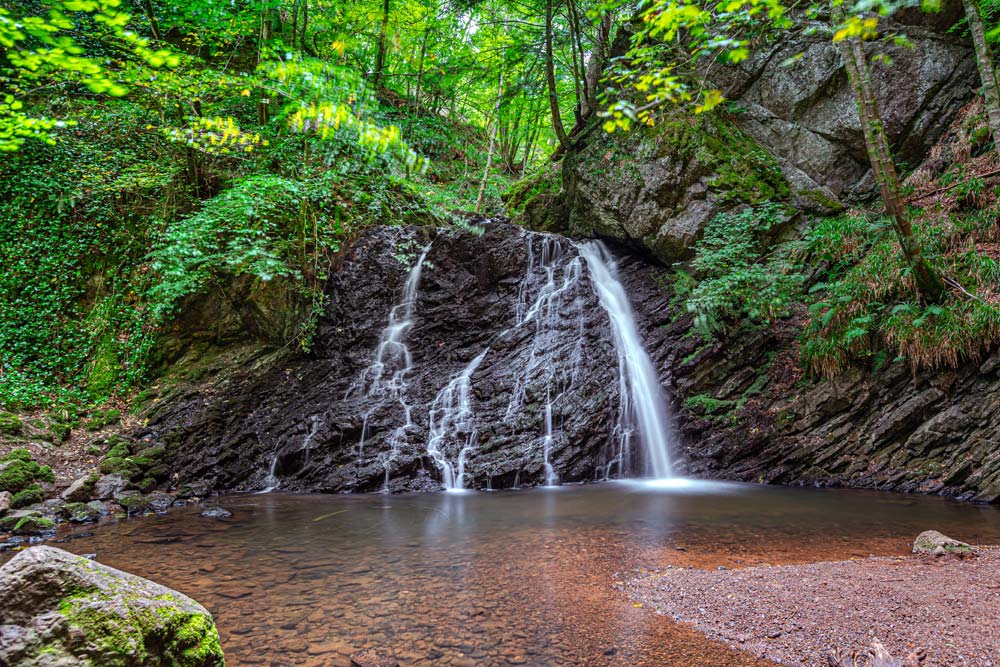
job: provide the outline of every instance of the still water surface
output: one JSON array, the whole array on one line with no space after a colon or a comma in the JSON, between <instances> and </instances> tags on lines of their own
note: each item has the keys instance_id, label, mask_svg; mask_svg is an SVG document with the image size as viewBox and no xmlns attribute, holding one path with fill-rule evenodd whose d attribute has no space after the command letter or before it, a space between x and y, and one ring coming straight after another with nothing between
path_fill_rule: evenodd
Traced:
<instances>
[{"instance_id":1,"label":"still water surface","mask_svg":"<svg viewBox=\"0 0 1000 667\"><path fill-rule=\"evenodd\" d=\"M906 553L915 534L930 527L971 543L1000 543L1000 510L933 498L854 491L799 489L702 482L658 488L639 483L625 482L509 492L389 496L245 495L210 500L234 513L224 521L200 517L201 507L178 508L165 515L74 528L61 546L175 588L202 602L216 617L229 665L348 666L350 653L371 646L390 650L404 666L600 665L696 666L767 665L629 603L614 585L632 569L670 564L709 568L788 563Z\"/></svg>"}]
</instances>

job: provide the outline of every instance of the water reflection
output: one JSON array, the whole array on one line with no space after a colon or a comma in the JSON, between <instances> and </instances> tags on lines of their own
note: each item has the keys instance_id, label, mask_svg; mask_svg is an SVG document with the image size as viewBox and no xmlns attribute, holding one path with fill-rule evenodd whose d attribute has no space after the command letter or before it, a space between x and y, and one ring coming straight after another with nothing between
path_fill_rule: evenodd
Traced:
<instances>
[{"instance_id":1,"label":"water reflection","mask_svg":"<svg viewBox=\"0 0 1000 667\"><path fill-rule=\"evenodd\" d=\"M631 568L671 564L708 567L822 560L905 552L913 535L932 527L969 542L1000 543L1000 513L994 508L958 504L939 499L860 492L778 488L690 480L670 485L628 482L507 492L394 496L294 496L281 494L232 496L215 501L235 513L228 522L202 518L198 508L183 508L163 516L102 525L93 537L69 540L61 546L77 552L96 552L101 561L163 582L201 600L217 617L230 665L349 665L348 654L370 645L391 649L404 666L605 665L764 665L631 605L616 593L612 583Z\"/></svg>"}]
</instances>

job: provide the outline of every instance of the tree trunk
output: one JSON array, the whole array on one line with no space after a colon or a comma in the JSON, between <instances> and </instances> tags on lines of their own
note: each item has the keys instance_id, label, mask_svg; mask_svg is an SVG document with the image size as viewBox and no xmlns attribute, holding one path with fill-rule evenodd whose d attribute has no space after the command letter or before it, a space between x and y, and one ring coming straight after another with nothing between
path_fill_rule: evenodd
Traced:
<instances>
[{"instance_id":1,"label":"tree trunk","mask_svg":"<svg viewBox=\"0 0 1000 667\"><path fill-rule=\"evenodd\" d=\"M151 0L143 0L142 5L150 25L150 29L154 40L158 42L162 41L162 37L158 22L156 18L154 9Z\"/></svg>"},{"instance_id":2,"label":"tree trunk","mask_svg":"<svg viewBox=\"0 0 1000 667\"><path fill-rule=\"evenodd\" d=\"M976 52L976 56L982 84L982 91L996 153L1000 156L1000 91L998 91L998 82L991 49L986 40L985 31L977 0L964 0L965 11Z\"/></svg>"},{"instance_id":3,"label":"tree trunk","mask_svg":"<svg viewBox=\"0 0 1000 667\"><path fill-rule=\"evenodd\" d=\"M943 295L943 286L940 278L923 256L915 237L902 200L898 176L880 113L862 41L858 37L837 42L852 87L854 92L871 167L888 215L892 220L902 249L914 277L919 294L927 301L938 302ZM838 24L844 18L843 9L834 8L834 19Z\"/></svg>"},{"instance_id":4,"label":"tree trunk","mask_svg":"<svg viewBox=\"0 0 1000 667\"><path fill-rule=\"evenodd\" d=\"M302 22L301 29L300 48L303 53L308 53L307 34L309 19L309 9L308 0L302 0L301 4L302 8ZM294 44L294 38L293 40L293 46Z\"/></svg>"},{"instance_id":5,"label":"tree trunk","mask_svg":"<svg viewBox=\"0 0 1000 667\"><path fill-rule=\"evenodd\" d=\"M418 63L418 68L416 86L414 97L415 106L418 110L421 106L420 99L424 69L424 61L426 54L427 43L431 30L429 25L425 30L423 35Z\"/></svg>"},{"instance_id":6,"label":"tree trunk","mask_svg":"<svg viewBox=\"0 0 1000 667\"><path fill-rule=\"evenodd\" d=\"M373 80L375 87L379 86L384 72L386 53L388 46L388 26L390 10L390 0L383 0L383 12L379 35L374 75Z\"/></svg>"},{"instance_id":7,"label":"tree trunk","mask_svg":"<svg viewBox=\"0 0 1000 667\"><path fill-rule=\"evenodd\" d=\"M553 55L553 39L552 0L546 0L545 31L545 65L546 77L553 129L561 147L564 151L569 145L569 141L562 122L557 95Z\"/></svg>"},{"instance_id":8,"label":"tree trunk","mask_svg":"<svg viewBox=\"0 0 1000 667\"><path fill-rule=\"evenodd\" d=\"M598 29L597 35L590 59L587 63L584 83L585 93L583 103L583 117L588 118L597 108L597 94L598 84L606 62L612 24L611 14L609 10L603 14Z\"/></svg>"},{"instance_id":9,"label":"tree trunk","mask_svg":"<svg viewBox=\"0 0 1000 667\"><path fill-rule=\"evenodd\" d=\"M476 203L475 212L479 213L481 210L485 192L492 165L495 150L497 134L499 123L499 115L504 89L504 67L501 63L497 97L493 112L493 117L489 147L487 156L487 160Z\"/></svg>"}]
</instances>

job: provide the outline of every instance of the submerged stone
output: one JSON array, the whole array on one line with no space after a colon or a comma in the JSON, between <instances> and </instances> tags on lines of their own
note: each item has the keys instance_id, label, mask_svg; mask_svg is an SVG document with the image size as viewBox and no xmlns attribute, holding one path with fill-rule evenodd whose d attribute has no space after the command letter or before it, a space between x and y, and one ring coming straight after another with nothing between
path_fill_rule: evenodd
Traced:
<instances>
[{"instance_id":1,"label":"submerged stone","mask_svg":"<svg viewBox=\"0 0 1000 667\"><path fill-rule=\"evenodd\" d=\"M225 664L216 628L209 612L192 599L158 584L52 547L38 546L22 551L0 569L0 609L4 615L0 636L0 664L21 667L59 666L64 667L130 667L136 665L163 667L221 667Z\"/></svg>"}]
</instances>

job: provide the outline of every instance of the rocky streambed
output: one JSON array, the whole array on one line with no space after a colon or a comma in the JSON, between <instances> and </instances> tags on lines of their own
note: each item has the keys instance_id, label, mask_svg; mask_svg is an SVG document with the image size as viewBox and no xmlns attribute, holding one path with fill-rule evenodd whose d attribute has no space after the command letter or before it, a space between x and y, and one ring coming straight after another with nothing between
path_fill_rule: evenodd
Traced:
<instances>
[{"instance_id":1,"label":"rocky streambed","mask_svg":"<svg viewBox=\"0 0 1000 667\"><path fill-rule=\"evenodd\" d=\"M869 557L855 560L713 571L671 567L643 571L619 585L633 602L689 625L713 639L777 663L791 665L821 665L837 649L863 649L876 638L899 658L919 649L926 654L925 666L989 667L998 663L1000 644L1000 549L980 549L978 556L963 558L944 556Z\"/></svg>"}]
</instances>

